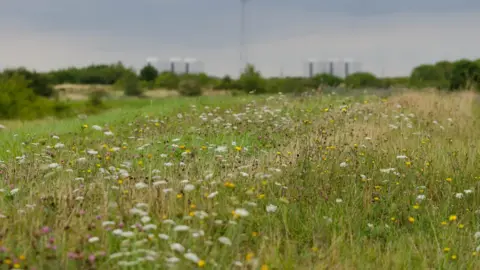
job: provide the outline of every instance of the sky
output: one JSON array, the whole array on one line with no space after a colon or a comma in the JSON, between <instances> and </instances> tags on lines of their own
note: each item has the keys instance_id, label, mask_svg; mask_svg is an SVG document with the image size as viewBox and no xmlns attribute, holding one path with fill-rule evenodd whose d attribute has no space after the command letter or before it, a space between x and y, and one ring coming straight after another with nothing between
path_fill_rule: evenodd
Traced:
<instances>
[{"instance_id":1,"label":"sky","mask_svg":"<svg viewBox=\"0 0 480 270\"><path fill-rule=\"evenodd\" d=\"M66 0L0 0L0 68L22 66L42 71L73 66L83 66L93 63L110 63L121 61L127 65L139 68L145 64L147 57L157 57L162 64L172 57L192 57L201 61L207 73L218 75L238 75L242 63L240 59L240 28L241 9L240 0ZM248 61L256 66L264 76L293 75L306 75L306 61L311 58L326 61L333 58L340 59L349 58L360 64L361 70L371 72L381 76L397 76L408 75L413 67L419 64L463 58L480 59L480 0L250 0L246 6L246 45Z\"/></svg>"}]
</instances>

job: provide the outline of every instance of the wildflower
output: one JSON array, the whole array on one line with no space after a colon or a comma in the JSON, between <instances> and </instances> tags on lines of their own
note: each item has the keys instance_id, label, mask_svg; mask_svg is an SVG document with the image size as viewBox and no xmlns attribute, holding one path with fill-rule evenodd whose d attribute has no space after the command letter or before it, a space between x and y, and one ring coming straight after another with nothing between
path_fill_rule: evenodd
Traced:
<instances>
[{"instance_id":1,"label":"wildflower","mask_svg":"<svg viewBox=\"0 0 480 270\"><path fill-rule=\"evenodd\" d=\"M172 256L173 257L166 258L166 262L172 264L176 263L180 261L181 260L176 257Z\"/></svg>"},{"instance_id":2,"label":"wildflower","mask_svg":"<svg viewBox=\"0 0 480 270\"><path fill-rule=\"evenodd\" d=\"M169 236L165 234L158 234L158 236L160 239L167 240L169 239Z\"/></svg>"},{"instance_id":3,"label":"wildflower","mask_svg":"<svg viewBox=\"0 0 480 270\"><path fill-rule=\"evenodd\" d=\"M449 221L456 221L457 220L457 216L455 215L450 215L449 217Z\"/></svg>"},{"instance_id":4,"label":"wildflower","mask_svg":"<svg viewBox=\"0 0 480 270\"><path fill-rule=\"evenodd\" d=\"M198 267L203 268L205 266L206 262L203 260L199 260L197 263Z\"/></svg>"},{"instance_id":5,"label":"wildflower","mask_svg":"<svg viewBox=\"0 0 480 270\"><path fill-rule=\"evenodd\" d=\"M236 145L235 150L240 151L242 150L242 147L241 146L237 146Z\"/></svg>"},{"instance_id":6,"label":"wildflower","mask_svg":"<svg viewBox=\"0 0 480 270\"><path fill-rule=\"evenodd\" d=\"M246 261L248 262L252 260L254 256L255 256L253 252L248 252L246 256Z\"/></svg>"},{"instance_id":7,"label":"wildflower","mask_svg":"<svg viewBox=\"0 0 480 270\"><path fill-rule=\"evenodd\" d=\"M450 177L449 177L445 179L447 182L452 182L452 178Z\"/></svg>"},{"instance_id":8,"label":"wildflower","mask_svg":"<svg viewBox=\"0 0 480 270\"><path fill-rule=\"evenodd\" d=\"M265 265L262 265L260 269L263 270L269 270L269 267L268 266L264 264Z\"/></svg>"},{"instance_id":9,"label":"wildflower","mask_svg":"<svg viewBox=\"0 0 480 270\"><path fill-rule=\"evenodd\" d=\"M419 209L421 207L417 204L416 204L412 207L415 209Z\"/></svg>"},{"instance_id":10,"label":"wildflower","mask_svg":"<svg viewBox=\"0 0 480 270\"><path fill-rule=\"evenodd\" d=\"M340 198L337 198L336 201L336 203L341 203L344 201Z\"/></svg>"},{"instance_id":11,"label":"wildflower","mask_svg":"<svg viewBox=\"0 0 480 270\"><path fill-rule=\"evenodd\" d=\"M422 201L427 197L425 195L421 194L422 195L418 195L416 199L418 201Z\"/></svg>"},{"instance_id":12,"label":"wildflower","mask_svg":"<svg viewBox=\"0 0 480 270\"><path fill-rule=\"evenodd\" d=\"M241 208L237 208L239 209L234 210L234 214L237 216L243 217L247 217L249 214L249 212L245 209Z\"/></svg>"},{"instance_id":13,"label":"wildflower","mask_svg":"<svg viewBox=\"0 0 480 270\"><path fill-rule=\"evenodd\" d=\"M276 212L278 207L274 205L270 204L266 206L266 211L270 213L272 213Z\"/></svg>"},{"instance_id":14,"label":"wildflower","mask_svg":"<svg viewBox=\"0 0 480 270\"><path fill-rule=\"evenodd\" d=\"M446 253L448 253L450 250L450 248L448 247L446 247L442 250Z\"/></svg>"},{"instance_id":15,"label":"wildflower","mask_svg":"<svg viewBox=\"0 0 480 270\"><path fill-rule=\"evenodd\" d=\"M197 263L201 260L199 258L196 254L189 252L187 253L186 254L185 252L184 257L187 259L193 262Z\"/></svg>"},{"instance_id":16,"label":"wildflower","mask_svg":"<svg viewBox=\"0 0 480 270\"><path fill-rule=\"evenodd\" d=\"M452 260L456 260L457 258L457 254L456 256L455 254L451 256L451 258Z\"/></svg>"},{"instance_id":17,"label":"wildflower","mask_svg":"<svg viewBox=\"0 0 480 270\"><path fill-rule=\"evenodd\" d=\"M217 196L218 192L213 192L209 194L208 194L207 198L210 199L215 198L213 197Z\"/></svg>"},{"instance_id":18,"label":"wildflower","mask_svg":"<svg viewBox=\"0 0 480 270\"><path fill-rule=\"evenodd\" d=\"M343 163L340 163L340 167L342 167L343 168L348 166L349 165L345 162L341 162Z\"/></svg>"},{"instance_id":19,"label":"wildflower","mask_svg":"<svg viewBox=\"0 0 480 270\"><path fill-rule=\"evenodd\" d=\"M480 231L476 231L478 232L475 232L474 237L475 239L479 239L480 237Z\"/></svg>"},{"instance_id":20,"label":"wildflower","mask_svg":"<svg viewBox=\"0 0 480 270\"><path fill-rule=\"evenodd\" d=\"M462 199L464 196L464 194L462 193L456 193L455 196L457 199Z\"/></svg>"},{"instance_id":21,"label":"wildflower","mask_svg":"<svg viewBox=\"0 0 480 270\"><path fill-rule=\"evenodd\" d=\"M90 243L94 243L99 241L99 238L97 237L92 237L88 239L89 244Z\"/></svg>"},{"instance_id":22,"label":"wildflower","mask_svg":"<svg viewBox=\"0 0 480 270\"><path fill-rule=\"evenodd\" d=\"M170 245L171 249L178 252L182 253L186 250L185 249L181 244L177 243L174 243Z\"/></svg>"},{"instance_id":23,"label":"wildflower","mask_svg":"<svg viewBox=\"0 0 480 270\"><path fill-rule=\"evenodd\" d=\"M184 191L189 192L194 190L195 188L195 186L191 184L187 184L184 188Z\"/></svg>"},{"instance_id":24,"label":"wildflower","mask_svg":"<svg viewBox=\"0 0 480 270\"><path fill-rule=\"evenodd\" d=\"M410 223L414 223L415 219L413 217L409 217L408 220Z\"/></svg>"},{"instance_id":25,"label":"wildflower","mask_svg":"<svg viewBox=\"0 0 480 270\"><path fill-rule=\"evenodd\" d=\"M232 244L231 240L229 238L222 236L223 237L219 237L218 240L221 243L225 245L231 246Z\"/></svg>"},{"instance_id":26,"label":"wildflower","mask_svg":"<svg viewBox=\"0 0 480 270\"><path fill-rule=\"evenodd\" d=\"M187 231L191 228L185 225L178 225L174 227L174 231L183 232L183 231Z\"/></svg>"}]
</instances>

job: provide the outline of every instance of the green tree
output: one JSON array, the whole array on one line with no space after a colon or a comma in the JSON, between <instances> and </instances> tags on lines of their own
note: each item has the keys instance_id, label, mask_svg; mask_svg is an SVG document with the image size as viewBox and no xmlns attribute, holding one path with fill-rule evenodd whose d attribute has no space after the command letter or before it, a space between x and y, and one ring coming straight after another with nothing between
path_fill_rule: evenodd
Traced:
<instances>
[{"instance_id":1,"label":"green tree","mask_svg":"<svg viewBox=\"0 0 480 270\"><path fill-rule=\"evenodd\" d=\"M143 94L141 86L137 76L134 74L130 73L126 73L122 78L120 78L116 85L121 89L123 89L125 96L140 96Z\"/></svg>"},{"instance_id":2,"label":"green tree","mask_svg":"<svg viewBox=\"0 0 480 270\"><path fill-rule=\"evenodd\" d=\"M480 66L476 62L465 59L461 59L453 63L453 68L450 83L449 89L451 90L470 89L474 88L479 89L480 87Z\"/></svg>"},{"instance_id":3,"label":"green tree","mask_svg":"<svg viewBox=\"0 0 480 270\"><path fill-rule=\"evenodd\" d=\"M338 87L339 85L343 83L343 82L342 78L330 74L324 73L320 74L318 74L314 76L311 80L314 82L315 86L315 87L322 86Z\"/></svg>"},{"instance_id":4,"label":"green tree","mask_svg":"<svg viewBox=\"0 0 480 270\"><path fill-rule=\"evenodd\" d=\"M178 87L180 80L179 76L177 74L170 72L163 72L159 74L159 75L155 80L155 87L162 88L164 88L172 90L178 89Z\"/></svg>"},{"instance_id":5,"label":"green tree","mask_svg":"<svg viewBox=\"0 0 480 270\"><path fill-rule=\"evenodd\" d=\"M154 82L156 78L157 78L159 73L157 69L149 63L147 65L143 67L140 71L140 75L139 76L140 80L150 82Z\"/></svg>"},{"instance_id":6,"label":"green tree","mask_svg":"<svg viewBox=\"0 0 480 270\"><path fill-rule=\"evenodd\" d=\"M189 78L191 79L186 79L181 81L179 84L179 93L183 96L200 96L202 93L202 89L201 85L197 79Z\"/></svg>"},{"instance_id":7,"label":"green tree","mask_svg":"<svg viewBox=\"0 0 480 270\"><path fill-rule=\"evenodd\" d=\"M4 76L0 77L0 118L7 119L12 119L16 118L25 119L31 119L40 118L52 113L52 102L49 100L35 94L35 92L30 87L31 82L25 79L25 77L18 73L15 73L10 76Z\"/></svg>"},{"instance_id":8,"label":"green tree","mask_svg":"<svg viewBox=\"0 0 480 270\"><path fill-rule=\"evenodd\" d=\"M25 68L21 67L14 69L7 69L3 71L3 76L10 78L15 76L20 75L25 78L28 82L28 87L32 89L35 94L41 96L46 97L50 97L54 95L54 90L49 81L49 77L47 75L39 73L35 71L30 71Z\"/></svg>"},{"instance_id":9,"label":"green tree","mask_svg":"<svg viewBox=\"0 0 480 270\"><path fill-rule=\"evenodd\" d=\"M257 71L253 65L249 64L241 75L239 79L239 84L243 91L248 92L254 92L258 94L263 93L266 91L266 82L262 77L259 71Z\"/></svg>"},{"instance_id":10,"label":"green tree","mask_svg":"<svg viewBox=\"0 0 480 270\"><path fill-rule=\"evenodd\" d=\"M345 85L349 88L355 89L366 88L377 88L381 87L382 84L380 80L374 75L370 73L366 72L358 72L350 75L345 78Z\"/></svg>"}]
</instances>

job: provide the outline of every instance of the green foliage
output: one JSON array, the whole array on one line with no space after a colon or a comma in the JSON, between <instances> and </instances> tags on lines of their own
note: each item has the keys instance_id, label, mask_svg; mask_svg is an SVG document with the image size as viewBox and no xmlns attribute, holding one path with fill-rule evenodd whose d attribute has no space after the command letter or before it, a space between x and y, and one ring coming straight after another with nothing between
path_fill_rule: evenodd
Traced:
<instances>
[{"instance_id":1,"label":"green foliage","mask_svg":"<svg viewBox=\"0 0 480 270\"><path fill-rule=\"evenodd\" d=\"M9 76L0 77L0 118L7 119L12 119L16 118L25 119L33 119L43 117L51 113L51 108L52 102L42 97L37 96L30 87L31 83L18 73L14 73Z\"/></svg>"},{"instance_id":2,"label":"green foliage","mask_svg":"<svg viewBox=\"0 0 480 270\"><path fill-rule=\"evenodd\" d=\"M324 73L323 74L319 74L315 75L312 79L316 87L321 86L337 87L343 83L343 79L339 77L330 74Z\"/></svg>"},{"instance_id":3,"label":"green foliage","mask_svg":"<svg viewBox=\"0 0 480 270\"><path fill-rule=\"evenodd\" d=\"M178 87L179 93L183 96L200 96L202 93L202 89L201 85L198 80L194 79L185 79L180 82Z\"/></svg>"},{"instance_id":4,"label":"green foliage","mask_svg":"<svg viewBox=\"0 0 480 270\"><path fill-rule=\"evenodd\" d=\"M157 77L159 73L157 69L149 63L141 69L140 74L139 76L140 80L148 82L154 82Z\"/></svg>"},{"instance_id":5,"label":"green foliage","mask_svg":"<svg viewBox=\"0 0 480 270\"><path fill-rule=\"evenodd\" d=\"M241 75L239 79L239 86L240 84L242 90L246 92L253 92L259 94L264 93L266 90L266 83L265 79L263 79L259 71L255 70L255 68L253 65L249 64Z\"/></svg>"},{"instance_id":6,"label":"green foliage","mask_svg":"<svg viewBox=\"0 0 480 270\"><path fill-rule=\"evenodd\" d=\"M35 71L30 71L25 68L21 67L22 68L11 69L7 69L2 72L4 73L0 75L9 78L15 77L17 75L24 77L28 82L28 88L31 88L33 90L34 94L45 97L50 97L54 95L54 90L49 81L48 77L44 74L39 73Z\"/></svg>"},{"instance_id":7,"label":"green foliage","mask_svg":"<svg viewBox=\"0 0 480 270\"><path fill-rule=\"evenodd\" d=\"M449 76L448 71L448 67L443 63L436 65L430 65L426 64L416 67L412 72L410 78L410 86L419 88L432 87L443 89L448 87L448 78Z\"/></svg>"},{"instance_id":8,"label":"green foliage","mask_svg":"<svg viewBox=\"0 0 480 270\"><path fill-rule=\"evenodd\" d=\"M358 72L350 75L346 78L345 79L345 85L349 88L353 89L370 88L377 88L381 87L382 84L380 80L374 75L370 73L366 72Z\"/></svg>"},{"instance_id":9,"label":"green foliage","mask_svg":"<svg viewBox=\"0 0 480 270\"><path fill-rule=\"evenodd\" d=\"M475 89L480 90L480 66L478 63L474 62L464 59L462 59L453 63L453 67L451 77L449 89L452 90L466 89L470 89L474 88Z\"/></svg>"},{"instance_id":10,"label":"green foliage","mask_svg":"<svg viewBox=\"0 0 480 270\"><path fill-rule=\"evenodd\" d=\"M65 69L56 70L48 73L48 76L52 84L62 84L66 83L77 84L113 84L121 78L126 73L132 73L133 71L127 68L120 62L119 63L107 65L108 64L92 65L82 68L72 67Z\"/></svg>"},{"instance_id":11,"label":"green foliage","mask_svg":"<svg viewBox=\"0 0 480 270\"><path fill-rule=\"evenodd\" d=\"M238 82L233 79L228 75L225 75L225 76L221 78L213 88L217 90L236 90L241 89L241 87Z\"/></svg>"},{"instance_id":12,"label":"green foliage","mask_svg":"<svg viewBox=\"0 0 480 270\"><path fill-rule=\"evenodd\" d=\"M179 84L180 80L179 76L177 74L170 72L163 72L159 74L159 75L155 80L155 87L168 89L173 90L178 89Z\"/></svg>"},{"instance_id":13,"label":"green foliage","mask_svg":"<svg viewBox=\"0 0 480 270\"><path fill-rule=\"evenodd\" d=\"M118 84L117 82L117 87L121 88L126 96L141 96L143 92L141 86L140 82L135 74L127 73L125 73L123 77L119 79Z\"/></svg>"}]
</instances>

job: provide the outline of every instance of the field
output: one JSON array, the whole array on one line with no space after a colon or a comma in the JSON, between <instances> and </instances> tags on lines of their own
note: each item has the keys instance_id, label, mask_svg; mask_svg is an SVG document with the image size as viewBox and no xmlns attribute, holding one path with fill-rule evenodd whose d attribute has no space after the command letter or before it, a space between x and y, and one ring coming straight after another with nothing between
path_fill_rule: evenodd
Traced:
<instances>
[{"instance_id":1,"label":"field","mask_svg":"<svg viewBox=\"0 0 480 270\"><path fill-rule=\"evenodd\" d=\"M475 93L407 92L383 98L368 94L351 96L326 94L296 97L282 95L268 96L206 96L194 99L175 97L153 100L137 100L122 108L84 119L44 120L24 123L7 122L0 136L0 269L348 269L479 269L480 237L480 199L477 195L480 177L478 162L480 141L479 102Z\"/></svg>"}]
</instances>

